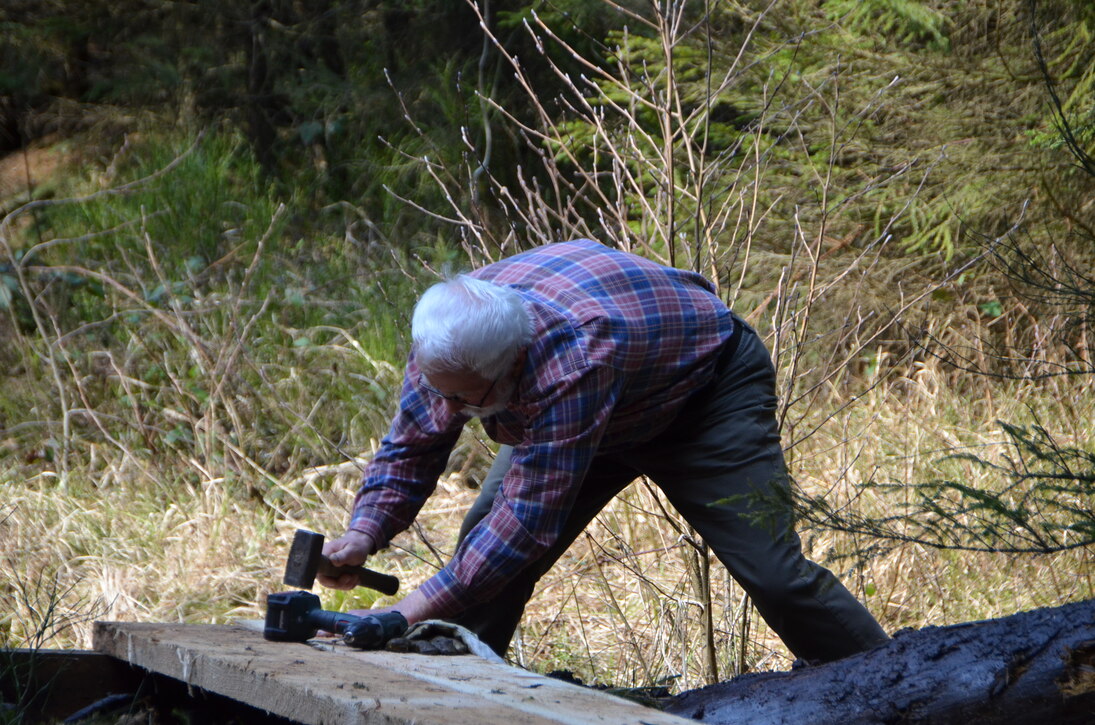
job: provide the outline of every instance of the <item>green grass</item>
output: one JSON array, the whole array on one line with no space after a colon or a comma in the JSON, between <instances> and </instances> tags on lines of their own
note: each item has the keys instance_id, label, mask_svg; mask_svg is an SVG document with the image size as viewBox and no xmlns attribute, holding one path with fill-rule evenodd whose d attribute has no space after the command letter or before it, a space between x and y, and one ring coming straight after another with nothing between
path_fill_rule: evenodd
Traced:
<instances>
[{"instance_id":1,"label":"green grass","mask_svg":"<svg viewBox=\"0 0 1095 725\"><path fill-rule=\"evenodd\" d=\"M337 516L313 518L331 492L324 480L303 484L309 468L357 456L382 434L397 398L401 370L387 361L401 357L405 336L397 309L409 303L412 282L389 265L383 270L327 232L295 239L288 225L294 208L257 182L257 169L236 139L206 138L169 174L123 194L77 203L51 203L40 210L46 243L27 238L17 252L34 260L19 297L4 311L8 373L0 403L5 433L0 463L6 489L6 592L22 599L4 615L5 641L26 641L38 604L30 594L40 581L60 581L103 616L213 622L255 609L295 524L337 531L347 502L339 498ZM151 142L134 151L127 178L138 179L169 162L169 144ZM69 644L88 635L84 626L60 637ZM28 315L27 297L36 300L37 321Z\"/></svg>"},{"instance_id":2,"label":"green grass","mask_svg":"<svg viewBox=\"0 0 1095 725\"><path fill-rule=\"evenodd\" d=\"M363 463L377 447L397 402L411 303L438 264L460 260L445 246L373 249L356 246L318 211L264 186L237 138L208 137L172 172L129 195L43 208L47 240L94 236L77 243L56 243L35 251L41 264L3 315L5 381L0 396L1 558L0 643L88 647L92 619L209 623L262 617L264 594L277 590L293 530L302 526L337 536L345 524ZM710 568L718 673L710 669L694 549L669 525L654 494L639 484L614 501L544 580L516 640L515 660L536 670L570 669L584 680L622 686L667 683L679 691L747 669L785 668L791 660L717 563ZM950 475L987 488L1000 485L990 470L942 457L957 448L997 458L1006 452L997 419L1024 425L1041 420L1064 445L1089 446L1089 421L1095 418L1095 379L1081 377L1037 386L958 373L933 359L910 363L892 342L871 346L789 411L788 432L817 431L795 445L792 458L795 478L807 494L878 517L892 512L896 501L861 485L872 479L909 485ZM943 552L912 543L871 558L860 555L872 542L824 528L803 531L811 556L829 563L890 630L978 619L1095 595L1090 550L1038 557ZM405 592L426 580L454 549L457 527L490 458L477 428L469 428L418 524L369 564L400 577ZM128 180L148 174L188 144L148 138L123 169ZM821 378L831 351L824 336L802 348L803 372L795 391ZM388 602L368 594L322 592L327 607L348 609ZM773 286L778 264L746 291L761 300ZM825 327L844 312L832 305L813 325ZM951 318L925 315L941 331L958 326ZM29 291L42 328L36 331L25 301ZM27 254L41 241L30 236L17 246ZM783 355L781 375L786 386L791 358Z\"/></svg>"}]
</instances>

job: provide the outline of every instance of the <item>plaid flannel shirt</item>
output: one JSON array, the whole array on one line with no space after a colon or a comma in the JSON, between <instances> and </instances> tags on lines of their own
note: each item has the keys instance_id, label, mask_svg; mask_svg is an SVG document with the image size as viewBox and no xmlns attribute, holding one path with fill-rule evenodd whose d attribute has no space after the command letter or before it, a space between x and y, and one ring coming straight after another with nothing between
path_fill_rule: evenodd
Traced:
<instances>
[{"instance_id":1,"label":"plaid flannel shirt","mask_svg":"<svg viewBox=\"0 0 1095 725\"><path fill-rule=\"evenodd\" d=\"M710 284L698 274L670 268L586 239L543 246L478 269L471 276L513 288L522 296L535 328L521 379L506 410L481 421L491 439L514 446L512 461L490 513L471 531L448 564L421 587L438 616L454 616L493 595L556 541L593 456L639 446L667 428L689 395L711 380L719 349L733 332L735 321ZM418 385L419 372L412 354L405 371L399 412L368 469L354 505L350 528L369 534L380 548L410 524L434 489L468 416L449 413L443 402Z\"/></svg>"}]
</instances>

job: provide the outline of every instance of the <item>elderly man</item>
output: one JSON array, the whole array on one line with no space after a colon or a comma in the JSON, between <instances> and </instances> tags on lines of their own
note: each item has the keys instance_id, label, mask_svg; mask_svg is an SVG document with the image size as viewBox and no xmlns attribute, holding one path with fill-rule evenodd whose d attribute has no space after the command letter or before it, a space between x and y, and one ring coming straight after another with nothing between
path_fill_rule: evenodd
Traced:
<instances>
[{"instance_id":1,"label":"elderly man","mask_svg":"<svg viewBox=\"0 0 1095 725\"><path fill-rule=\"evenodd\" d=\"M776 419L775 376L770 356L754 331L724 305L704 278L586 240L541 246L431 287L416 304L412 322L413 348L406 369L399 412L363 479L346 535L327 543L325 551L336 564L360 564L409 526L434 487L465 422L478 416L487 434L503 446L468 517L452 561L393 607L411 622L440 617L466 625L497 652L504 655L535 584L595 516L618 493L638 476L649 476L702 537L752 599L760 614L796 656L815 663L843 657L883 643L888 637L860 602L827 570L805 559L788 511L772 511L772 502L787 501L787 478ZM352 577L320 579L326 586L347 588Z\"/></svg>"}]
</instances>

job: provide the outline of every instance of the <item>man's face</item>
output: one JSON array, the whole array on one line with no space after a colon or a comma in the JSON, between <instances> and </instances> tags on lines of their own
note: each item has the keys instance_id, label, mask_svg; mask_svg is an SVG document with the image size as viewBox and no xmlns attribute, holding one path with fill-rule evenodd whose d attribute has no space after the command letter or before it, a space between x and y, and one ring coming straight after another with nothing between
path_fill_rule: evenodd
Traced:
<instances>
[{"instance_id":1,"label":"man's face","mask_svg":"<svg viewBox=\"0 0 1095 725\"><path fill-rule=\"evenodd\" d=\"M517 376L505 375L496 382L493 389L479 405L466 405L460 410L469 415L482 419L496 414L504 410L511 400L517 384Z\"/></svg>"},{"instance_id":2,"label":"man's face","mask_svg":"<svg viewBox=\"0 0 1095 725\"><path fill-rule=\"evenodd\" d=\"M494 380L484 378L473 372L461 372L444 371L432 373L422 381L427 390L432 394L441 398L450 411L463 413L481 418L493 415L505 409L516 387L516 376L510 373L506 373Z\"/></svg>"}]
</instances>

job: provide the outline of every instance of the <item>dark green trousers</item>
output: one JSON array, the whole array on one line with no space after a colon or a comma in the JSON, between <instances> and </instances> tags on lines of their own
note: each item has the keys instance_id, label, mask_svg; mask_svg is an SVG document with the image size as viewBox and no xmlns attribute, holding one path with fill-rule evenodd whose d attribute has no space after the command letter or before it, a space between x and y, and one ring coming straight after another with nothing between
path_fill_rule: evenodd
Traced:
<instances>
[{"instance_id":1,"label":"dark green trousers","mask_svg":"<svg viewBox=\"0 0 1095 725\"><path fill-rule=\"evenodd\" d=\"M757 335L746 327L735 349L721 358L715 381L691 397L668 430L654 439L624 453L595 457L558 542L495 598L474 607L454 620L472 630L499 654L504 655L536 583L613 497L639 476L647 475L698 533L751 598L758 612L796 656L812 662L830 661L874 647L889 639L874 618L830 571L805 558L793 526L788 481L776 419L775 375L770 355ZM460 541L487 514L509 465L512 449L503 445L462 527Z\"/></svg>"}]
</instances>

